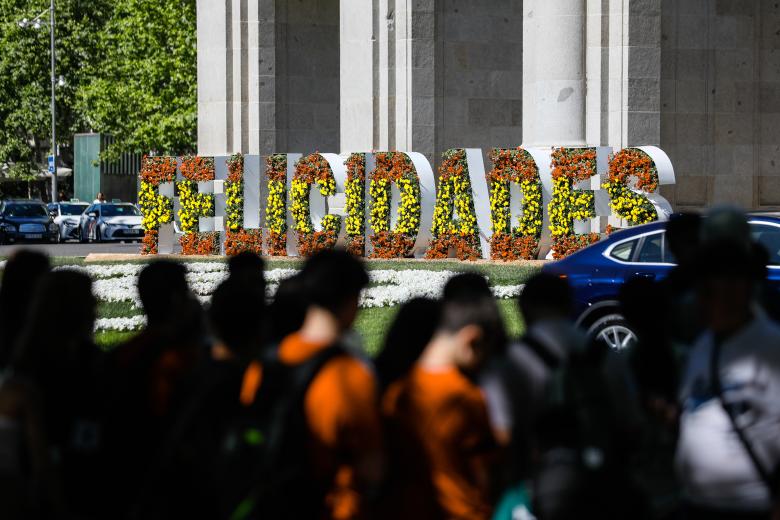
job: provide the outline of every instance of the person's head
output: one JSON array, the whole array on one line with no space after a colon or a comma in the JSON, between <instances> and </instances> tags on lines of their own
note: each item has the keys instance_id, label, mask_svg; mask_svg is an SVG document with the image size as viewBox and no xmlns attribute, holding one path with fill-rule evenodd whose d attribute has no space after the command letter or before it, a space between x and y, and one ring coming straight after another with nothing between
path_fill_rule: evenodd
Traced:
<instances>
[{"instance_id":1,"label":"person's head","mask_svg":"<svg viewBox=\"0 0 780 520\"><path fill-rule=\"evenodd\" d=\"M240 278L228 278L217 288L212 297L208 313L209 320L214 334L227 349L238 359L247 360L260 348L265 330L265 293L252 284L248 284Z\"/></svg>"},{"instance_id":2,"label":"person's head","mask_svg":"<svg viewBox=\"0 0 780 520\"><path fill-rule=\"evenodd\" d=\"M541 273L532 277L525 285L519 297L519 306L526 325L529 327L541 321L556 320L571 320L574 308L572 291L567 280L548 273Z\"/></svg>"},{"instance_id":3,"label":"person's head","mask_svg":"<svg viewBox=\"0 0 780 520\"><path fill-rule=\"evenodd\" d=\"M357 314L360 293L369 281L368 275L361 261L352 255L342 250L325 250L314 255L305 264L300 274L304 285L309 307L315 307L329 312L335 319L342 330L348 329L352 324Z\"/></svg>"},{"instance_id":4,"label":"person's head","mask_svg":"<svg viewBox=\"0 0 780 520\"><path fill-rule=\"evenodd\" d=\"M98 192L96 197L98 201L103 201L105 200L105 196L102 192Z\"/></svg>"},{"instance_id":5,"label":"person's head","mask_svg":"<svg viewBox=\"0 0 780 520\"><path fill-rule=\"evenodd\" d=\"M420 356L438 328L441 312L441 302L427 298L415 298L402 305L395 317L386 335L383 347L375 361L378 378L384 388L405 374L414 364Z\"/></svg>"},{"instance_id":6,"label":"person's head","mask_svg":"<svg viewBox=\"0 0 780 520\"><path fill-rule=\"evenodd\" d=\"M468 373L478 370L489 356L499 352L505 347L506 335L502 318L494 297L484 277L470 273L455 275L445 286L439 325L436 334L445 336L452 348L450 353L452 362L461 370Z\"/></svg>"},{"instance_id":7,"label":"person's head","mask_svg":"<svg viewBox=\"0 0 780 520\"><path fill-rule=\"evenodd\" d=\"M269 310L269 341L278 342L288 335L300 329L304 321L308 305L304 284L301 275L295 275L280 281Z\"/></svg>"},{"instance_id":8,"label":"person's head","mask_svg":"<svg viewBox=\"0 0 780 520\"><path fill-rule=\"evenodd\" d=\"M264 281L263 276L265 265L264 260L258 255L250 251L244 251L236 255L231 257L228 262L228 270L231 278L238 277L254 280Z\"/></svg>"},{"instance_id":9,"label":"person's head","mask_svg":"<svg viewBox=\"0 0 780 520\"><path fill-rule=\"evenodd\" d=\"M679 213L672 215L666 225L666 238L671 252L678 263L685 264L693 262L696 250L700 242L701 216L695 213Z\"/></svg>"},{"instance_id":10,"label":"person's head","mask_svg":"<svg viewBox=\"0 0 780 520\"><path fill-rule=\"evenodd\" d=\"M188 305L192 298L186 278L186 270L183 265L167 260L158 260L151 263L142 270L138 278L138 293L150 327L160 326L179 316L183 306Z\"/></svg>"},{"instance_id":11,"label":"person's head","mask_svg":"<svg viewBox=\"0 0 780 520\"><path fill-rule=\"evenodd\" d=\"M700 235L702 244L707 244L721 242L728 242L748 250L752 247L752 240L749 225L745 213L740 209L728 206L720 206L712 209L707 213L707 217L702 222Z\"/></svg>"},{"instance_id":12,"label":"person's head","mask_svg":"<svg viewBox=\"0 0 780 520\"><path fill-rule=\"evenodd\" d=\"M696 266L698 303L706 327L718 335L726 336L736 331L749 321L751 314L751 305L754 295L757 268L752 248L746 248L742 241L726 239L705 243L698 252Z\"/></svg>"},{"instance_id":13,"label":"person's head","mask_svg":"<svg viewBox=\"0 0 780 520\"><path fill-rule=\"evenodd\" d=\"M43 365L54 366L60 361L70 359L82 348L91 347L96 311L97 302L92 293L92 282L88 275L72 270L61 270L48 273L42 278L35 291L27 317L26 326L18 341L16 350L17 366L23 370L35 371ZM52 308L52 302L60 301L64 296L67 300L67 304Z\"/></svg>"},{"instance_id":14,"label":"person's head","mask_svg":"<svg viewBox=\"0 0 780 520\"><path fill-rule=\"evenodd\" d=\"M50 269L49 258L44 254L29 250L19 250L8 259L5 265L0 286L0 369L4 368L10 361L15 343L24 326L31 302L32 296L39 281Z\"/></svg>"}]
</instances>

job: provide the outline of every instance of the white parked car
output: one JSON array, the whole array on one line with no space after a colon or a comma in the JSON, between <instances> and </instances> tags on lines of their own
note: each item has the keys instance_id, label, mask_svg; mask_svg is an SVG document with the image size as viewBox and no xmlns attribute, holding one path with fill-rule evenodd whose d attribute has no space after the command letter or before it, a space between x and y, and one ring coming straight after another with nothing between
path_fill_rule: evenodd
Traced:
<instances>
[{"instance_id":1,"label":"white parked car","mask_svg":"<svg viewBox=\"0 0 780 520\"><path fill-rule=\"evenodd\" d=\"M46 206L55 223L59 228L59 234L58 241L63 242L69 240L75 240L79 237L78 232L81 214L86 210L89 204L85 202L72 201L68 202L50 203Z\"/></svg>"},{"instance_id":2,"label":"white parked car","mask_svg":"<svg viewBox=\"0 0 780 520\"><path fill-rule=\"evenodd\" d=\"M80 217L79 231L79 241L86 242L91 240L96 242L111 241L139 241L143 238L142 217L141 213L135 205L128 203L100 203L90 205Z\"/></svg>"}]
</instances>

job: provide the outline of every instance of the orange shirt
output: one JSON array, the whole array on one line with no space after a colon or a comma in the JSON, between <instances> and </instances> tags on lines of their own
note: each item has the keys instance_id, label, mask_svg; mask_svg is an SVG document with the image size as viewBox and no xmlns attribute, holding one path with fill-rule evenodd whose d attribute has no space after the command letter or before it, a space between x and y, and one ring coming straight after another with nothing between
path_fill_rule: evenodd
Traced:
<instances>
[{"instance_id":1,"label":"orange shirt","mask_svg":"<svg viewBox=\"0 0 780 520\"><path fill-rule=\"evenodd\" d=\"M376 384L374 375L364 363L352 356L339 356L329 361L315 377L307 391L304 402L304 411L312 437L310 447L311 455L320 478L332 479L331 489L326 499L328 515L334 519L349 519L361 517L360 490L360 477L356 472L356 465L363 459L382 455L381 429L376 396ZM278 356L281 362L290 365L303 363L328 345L308 343L296 333L285 338L279 346ZM252 363L246 372L241 396L244 403L254 396L262 378L262 369L258 363Z\"/></svg>"},{"instance_id":2,"label":"orange shirt","mask_svg":"<svg viewBox=\"0 0 780 520\"><path fill-rule=\"evenodd\" d=\"M445 518L478 520L490 518L491 508L488 490L487 453L493 445L493 438L488 419L485 402L480 390L454 367L433 371L417 366L403 379L391 385L383 398L383 412L390 421L405 431L408 440L417 443L417 448L403 450L407 453L419 452L426 459L424 463L439 507ZM427 497L407 497L404 502L417 504L415 510ZM415 489L425 489L424 485L406 486L406 494ZM413 510L403 515L407 518L419 518Z\"/></svg>"}]
</instances>

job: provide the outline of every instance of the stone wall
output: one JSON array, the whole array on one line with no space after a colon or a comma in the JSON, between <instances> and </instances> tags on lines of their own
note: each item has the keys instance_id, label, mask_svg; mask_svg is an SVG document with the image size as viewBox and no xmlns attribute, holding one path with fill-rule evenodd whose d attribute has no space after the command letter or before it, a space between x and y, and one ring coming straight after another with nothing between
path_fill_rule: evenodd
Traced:
<instances>
[{"instance_id":1,"label":"stone wall","mask_svg":"<svg viewBox=\"0 0 780 520\"><path fill-rule=\"evenodd\" d=\"M677 173L677 183L670 198L676 209L699 208L712 204L729 203L755 209L774 209L780 207L780 4L775 0L665 0L662 7L661 102L661 146L669 153Z\"/></svg>"},{"instance_id":2,"label":"stone wall","mask_svg":"<svg viewBox=\"0 0 780 520\"><path fill-rule=\"evenodd\" d=\"M277 136L276 151L309 153L316 151L337 151L339 146L339 0L276 0L276 126Z\"/></svg>"},{"instance_id":3,"label":"stone wall","mask_svg":"<svg viewBox=\"0 0 780 520\"><path fill-rule=\"evenodd\" d=\"M256 154L293 151L339 150L339 0L198 0L198 152L204 155L232 154L238 152Z\"/></svg>"},{"instance_id":4,"label":"stone wall","mask_svg":"<svg viewBox=\"0 0 780 520\"><path fill-rule=\"evenodd\" d=\"M492 147L515 147L522 143L523 31L522 2L507 0L440 0L436 28L439 53L432 56L424 56L420 60L438 59L436 93L437 126L436 147L437 154L450 147L476 147L488 150Z\"/></svg>"}]
</instances>

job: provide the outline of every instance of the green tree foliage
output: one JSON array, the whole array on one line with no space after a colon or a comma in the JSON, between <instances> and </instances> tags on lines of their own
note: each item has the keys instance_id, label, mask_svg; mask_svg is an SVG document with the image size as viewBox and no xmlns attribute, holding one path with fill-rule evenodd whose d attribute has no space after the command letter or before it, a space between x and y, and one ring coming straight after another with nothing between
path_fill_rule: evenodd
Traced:
<instances>
[{"instance_id":1,"label":"green tree foliage","mask_svg":"<svg viewBox=\"0 0 780 520\"><path fill-rule=\"evenodd\" d=\"M114 145L105 152L110 159L123 151L173 153L185 153L193 150L196 139L197 106L196 57L196 0L114 0L110 20L100 32L98 47L101 53L89 70L91 81L78 90L78 108L93 130L112 134L116 139Z\"/></svg>"},{"instance_id":2,"label":"green tree foliage","mask_svg":"<svg viewBox=\"0 0 780 520\"><path fill-rule=\"evenodd\" d=\"M61 152L68 163L73 133L93 131L113 134L117 140L107 154L109 159L125 151L143 152L182 153L193 151L196 138L196 27L195 0L56 0L56 23L57 75L64 78L65 84L57 89L57 137ZM19 179L29 177L44 163L49 150L50 122L49 0L0 0L0 163ZM17 23L24 18L31 19L43 12L40 29L22 28Z\"/></svg>"},{"instance_id":3,"label":"green tree foliage","mask_svg":"<svg viewBox=\"0 0 780 520\"><path fill-rule=\"evenodd\" d=\"M0 163L8 166L12 174L20 178L28 177L38 170L36 166L44 163L49 150L51 118L50 111L50 72L48 0L0 0L0 122ZM56 18L57 64L58 74L63 76L65 84L57 89L57 120L58 142L67 146L71 141L73 132L86 129L85 119L75 107L75 93L89 78L85 69L95 59L99 28L103 26L110 10L111 0L58 0ZM19 27L18 22L25 18L30 19L43 12L40 29Z\"/></svg>"}]
</instances>

